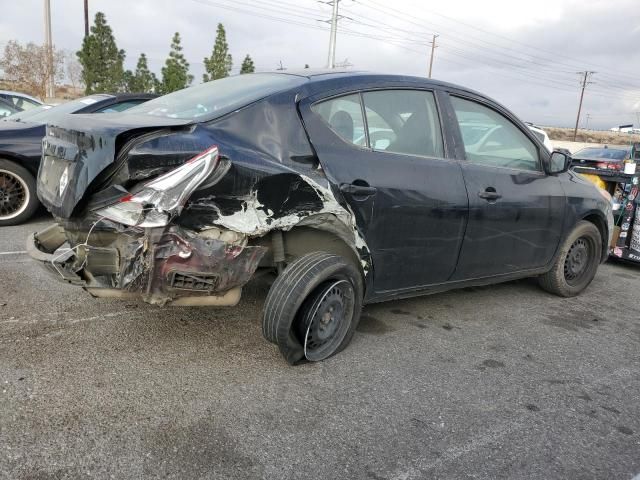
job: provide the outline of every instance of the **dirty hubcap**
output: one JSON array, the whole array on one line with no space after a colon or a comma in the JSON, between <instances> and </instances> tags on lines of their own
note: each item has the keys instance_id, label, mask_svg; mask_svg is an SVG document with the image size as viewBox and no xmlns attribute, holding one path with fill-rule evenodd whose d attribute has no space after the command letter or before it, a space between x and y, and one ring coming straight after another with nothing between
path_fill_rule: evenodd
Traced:
<instances>
[{"instance_id":1,"label":"dirty hubcap","mask_svg":"<svg viewBox=\"0 0 640 480\"><path fill-rule=\"evenodd\" d=\"M579 282L588 270L591 257L591 249L588 241L583 237L581 237L572 244L567 254L564 267L564 273L566 281L571 284Z\"/></svg>"},{"instance_id":2,"label":"dirty hubcap","mask_svg":"<svg viewBox=\"0 0 640 480\"><path fill-rule=\"evenodd\" d=\"M303 335L305 357L309 360L316 361L324 359L333 353L341 343L348 331L353 314L354 304L354 293L353 288L349 282L344 280L326 282L313 292L310 303L301 313L299 332Z\"/></svg>"},{"instance_id":3,"label":"dirty hubcap","mask_svg":"<svg viewBox=\"0 0 640 480\"><path fill-rule=\"evenodd\" d=\"M19 177L11 172L4 170L0 170L0 220L7 220L15 217L25 210L29 200L29 192L26 183Z\"/></svg>"}]
</instances>

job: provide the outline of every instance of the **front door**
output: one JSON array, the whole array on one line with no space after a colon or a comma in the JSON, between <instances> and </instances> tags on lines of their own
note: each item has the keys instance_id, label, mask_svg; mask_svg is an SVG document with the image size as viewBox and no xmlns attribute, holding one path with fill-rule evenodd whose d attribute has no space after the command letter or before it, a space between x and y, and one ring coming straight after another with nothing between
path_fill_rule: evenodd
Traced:
<instances>
[{"instance_id":1,"label":"front door","mask_svg":"<svg viewBox=\"0 0 640 480\"><path fill-rule=\"evenodd\" d=\"M540 156L540 147L512 121L501 113L487 105L473 99L449 96L459 128L459 139L463 143L466 161L462 163L463 174L469 197L469 219L457 269L452 280L463 280L510 273L543 267L551 261L560 242L566 201L564 192L557 177L548 175L544 171Z\"/></svg>"},{"instance_id":2,"label":"front door","mask_svg":"<svg viewBox=\"0 0 640 480\"><path fill-rule=\"evenodd\" d=\"M455 268L464 233L467 217L467 197L459 161L446 158L439 115L434 93L422 90L395 89L354 93L325 100L301 102L300 108L309 136L328 178L354 212L357 223L371 251L373 261L374 289L378 294L415 288L448 280Z\"/></svg>"}]
</instances>

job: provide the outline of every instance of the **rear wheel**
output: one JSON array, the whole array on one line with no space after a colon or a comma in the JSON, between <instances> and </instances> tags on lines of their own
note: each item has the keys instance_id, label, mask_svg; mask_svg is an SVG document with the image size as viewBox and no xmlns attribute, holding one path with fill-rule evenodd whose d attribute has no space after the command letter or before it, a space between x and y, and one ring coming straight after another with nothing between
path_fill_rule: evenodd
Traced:
<instances>
[{"instance_id":1,"label":"rear wheel","mask_svg":"<svg viewBox=\"0 0 640 480\"><path fill-rule=\"evenodd\" d=\"M26 169L12 162L6 160L0 159L0 226L16 225L25 222L33 215L39 204L36 194L36 184L33 175Z\"/></svg>"},{"instance_id":2,"label":"rear wheel","mask_svg":"<svg viewBox=\"0 0 640 480\"><path fill-rule=\"evenodd\" d=\"M363 294L363 284L360 272L347 260L339 256L322 252L315 252L303 256L290 263L274 282L267 297L263 314L263 334L267 340L277 344L282 354L291 365L303 360L319 361L337 353L347 346L352 338L360 316Z\"/></svg>"},{"instance_id":3,"label":"rear wheel","mask_svg":"<svg viewBox=\"0 0 640 480\"><path fill-rule=\"evenodd\" d=\"M577 295L583 291L592 281L596 273L601 258L602 242L600 233L596 226L586 221L580 221L565 241L551 270L545 274L539 277L539 282L543 289L560 296L569 297Z\"/></svg>"}]
</instances>

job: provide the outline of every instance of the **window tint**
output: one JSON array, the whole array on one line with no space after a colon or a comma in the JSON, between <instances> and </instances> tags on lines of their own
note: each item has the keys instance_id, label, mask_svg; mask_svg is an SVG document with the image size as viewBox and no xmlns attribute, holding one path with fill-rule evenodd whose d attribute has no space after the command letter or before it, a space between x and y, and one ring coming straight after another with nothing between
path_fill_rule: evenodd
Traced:
<instances>
[{"instance_id":1,"label":"window tint","mask_svg":"<svg viewBox=\"0 0 640 480\"><path fill-rule=\"evenodd\" d=\"M361 146L366 146L366 138L359 94L353 94L337 98L313 105L312 110L320 115L327 123L333 131L346 141L353 144Z\"/></svg>"},{"instance_id":2,"label":"window tint","mask_svg":"<svg viewBox=\"0 0 640 480\"><path fill-rule=\"evenodd\" d=\"M533 142L505 117L494 111L475 102L455 97L450 97L455 111L462 135L467 159L471 162L481 164L500 167L539 171L540 169L537 150Z\"/></svg>"},{"instance_id":3,"label":"window tint","mask_svg":"<svg viewBox=\"0 0 640 480\"><path fill-rule=\"evenodd\" d=\"M365 92L363 96L366 112L370 141L372 149L404 154L437 157L443 157L443 141L433 93L424 91L412 90L382 90L384 91Z\"/></svg>"}]
</instances>

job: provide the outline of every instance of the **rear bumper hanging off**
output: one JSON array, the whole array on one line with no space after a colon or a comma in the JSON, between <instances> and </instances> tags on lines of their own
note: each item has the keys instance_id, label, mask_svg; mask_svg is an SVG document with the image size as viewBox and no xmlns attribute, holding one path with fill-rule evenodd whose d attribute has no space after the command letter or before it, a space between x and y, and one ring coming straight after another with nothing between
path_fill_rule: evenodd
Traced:
<instances>
[{"instance_id":1,"label":"rear bumper hanging off","mask_svg":"<svg viewBox=\"0 0 640 480\"><path fill-rule=\"evenodd\" d=\"M102 225L90 234L85 242L70 242L76 246L69 248L63 247L70 237L87 238L87 232L80 235L68 235L60 225L55 224L28 237L26 247L29 255L59 280L83 287L93 296L115 298L140 298L149 303L162 305L170 302L174 305L194 306L199 305L236 305L240 298L241 288L253 275L267 249L261 246L247 246L240 242L230 243L213 235L202 235L175 225L165 228L128 228L102 219Z\"/></svg>"}]
</instances>

